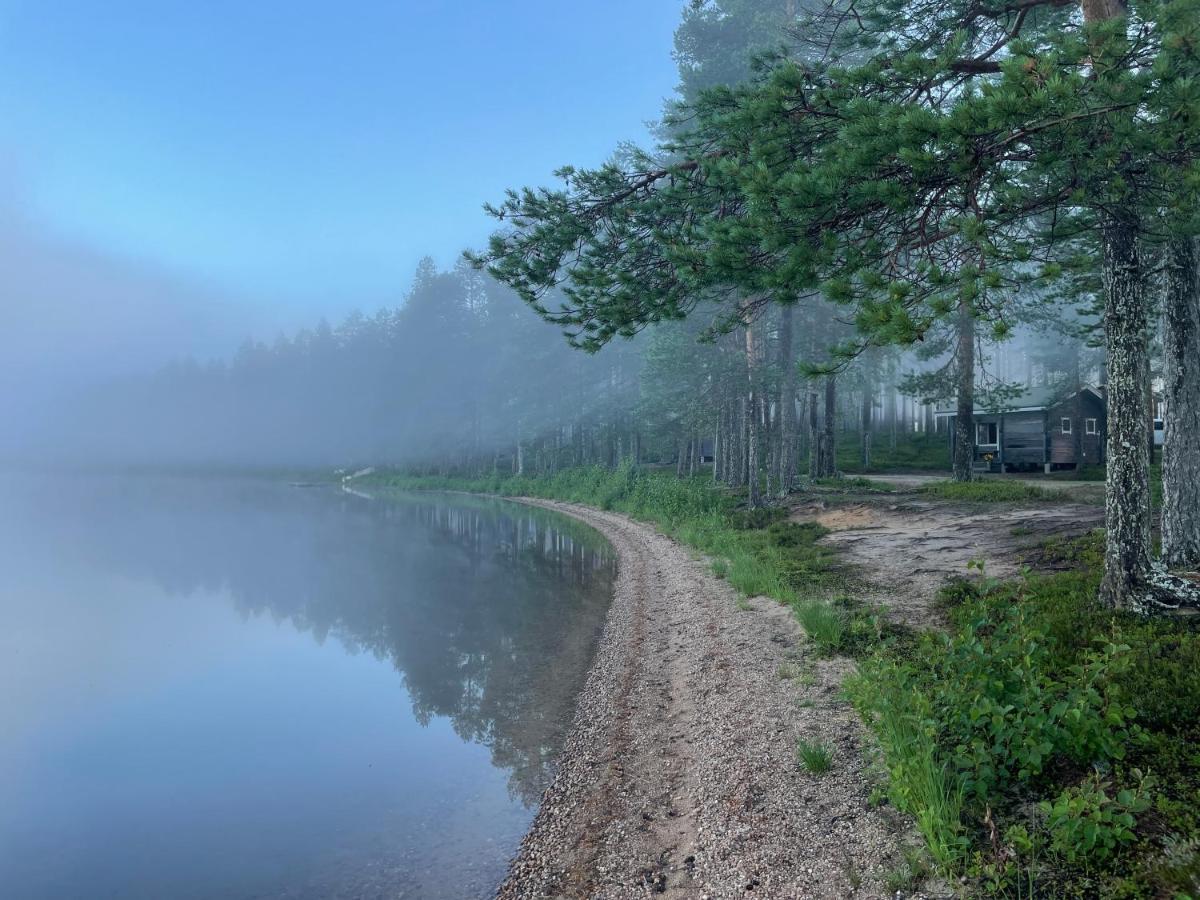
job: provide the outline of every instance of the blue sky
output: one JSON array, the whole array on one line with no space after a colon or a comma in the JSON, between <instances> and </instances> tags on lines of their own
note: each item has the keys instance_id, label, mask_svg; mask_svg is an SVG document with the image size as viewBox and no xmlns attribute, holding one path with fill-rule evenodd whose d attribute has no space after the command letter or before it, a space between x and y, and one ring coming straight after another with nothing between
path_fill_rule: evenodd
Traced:
<instances>
[{"instance_id":1,"label":"blue sky","mask_svg":"<svg viewBox=\"0 0 1200 900\"><path fill-rule=\"evenodd\" d=\"M479 207L511 186L545 183L561 163L598 163L622 140L647 141L646 127L676 83L670 43L684 0L461 0L457 2L310 2L195 0L0 0L0 192L42 233L218 292L287 325L398 301L420 256L428 254L448 266L465 246L479 246L492 226Z\"/></svg>"}]
</instances>

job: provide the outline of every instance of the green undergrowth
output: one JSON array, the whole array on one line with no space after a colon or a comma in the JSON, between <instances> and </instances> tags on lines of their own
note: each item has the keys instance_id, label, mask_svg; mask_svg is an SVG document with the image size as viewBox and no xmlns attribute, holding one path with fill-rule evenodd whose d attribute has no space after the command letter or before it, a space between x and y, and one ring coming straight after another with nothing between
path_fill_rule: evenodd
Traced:
<instances>
[{"instance_id":1,"label":"green undergrowth","mask_svg":"<svg viewBox=\"0 0 1200 900\"><path fill-rule=\"evenodd\" d=\"M787 521L788 510L780 506L746 509L737 496L717 486L708 478L679 479L672 474L623 465L615 469L596 467L570 469L539 477L499 475L472 478L411 475L391 472L379 472L363 482L403 490L446 490L563 500L618 512L655 524L662 532L712 558L713 573L729 582L742 596L768 596L791 606L812 642L824 653L857 655L882 638L895 634L895 627L886 625L878 611L862 607L845 596L850 583L849 575L837 562L834 552L818 541L828 531L816 523Z\"/></svg>"},{"instance_id":2,"label":"green undergrowth","mask_svg":"<svg viewBox=\"0 0 1200 900\"><path fill-rule=\"evenodd\" d=\"M879 473L891 470L906 471L947 471L951 465L947 435L944 431L932 433L897 434L894 447L890 433L886 431L872 435L870 467L863 467L861 453L861 431L851 431L838 433L837 464L839 470L849 473Z\"/></svg>"},{"instance_id":3,"label":"green undergrowth","mask_svg":"<svg viewBox=\"0 0 1200 900\"><path fill-rule=\"evenodd\" d=\"M1018 502L1029 501L1064 500L1061 494L1024 481L983 479L969 482L941 481L921 486L919 493L941 499L974 502Z\"/></svg>"},{"instance_id":4,"label":"green undergrowth","mask_svg":"<svg viewBox=\"0 0 1200 900\"><path fill-rule=\"evenodd\" d=\"M843 475L839 477L817 479L812 484L817 487L837 492L874 493L891 493L897 490L895 485L885 482L854 475Z\"/></svg>"},{"instance_id":5,"label":"green undergrowth","mask_svg":"<svg viewBox=\"0 0 1200 900\"><path fill-rule=\"evenodd\" d=\"M1101 534L1074 541L1056 541L1045 549L1070 570L1000 583L984 578L954 583L942 595L948 630L923 634L907 645L887 645L864 659L847 690L880 742L889 800L915 818L933 860L945 874L964 878L977 894L1014 897L1200 897L1200 634L1187 624L1117 615L1094 604L1103 551Z\"/></svg>"}]
</instances>

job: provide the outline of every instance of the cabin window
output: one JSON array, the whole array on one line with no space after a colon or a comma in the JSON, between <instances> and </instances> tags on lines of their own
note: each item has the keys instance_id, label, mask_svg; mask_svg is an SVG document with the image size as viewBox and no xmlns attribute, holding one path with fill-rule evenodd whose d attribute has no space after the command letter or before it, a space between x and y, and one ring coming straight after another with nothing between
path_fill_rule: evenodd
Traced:
<instances>
[{"instance_id":1,"label":"cabin window","mask_svg":"<svg viewBox=\"0 0 1200 900\"><path fill-rule=\"evenodd\" d=\"M997 423L992 422L990 423L977 423L977 437L976 444L982 446L997 446L998 442L998 436Z\"/></svg>"},{"instance_id":2,"label":"cabin window","mask_svg":"<svg viewBox=\"0 0 1200 900\"><path fill-rule=\"evenodd\" d=\"M1085 421L1085 433L1088 435L1098 435L1098 423L1096 418L1087 418Z\"/></svg>"},{"instance_id":3,"label":"cabin window","mask_svg":"<svg viewBox=\"0 0 1200 900\"><path fill-rule=\"evenodd\" d=\"M1072 434L1072 419L1065 417L1061 419L1061 430L1063 434Z\"/></svg>"}]
</instances>

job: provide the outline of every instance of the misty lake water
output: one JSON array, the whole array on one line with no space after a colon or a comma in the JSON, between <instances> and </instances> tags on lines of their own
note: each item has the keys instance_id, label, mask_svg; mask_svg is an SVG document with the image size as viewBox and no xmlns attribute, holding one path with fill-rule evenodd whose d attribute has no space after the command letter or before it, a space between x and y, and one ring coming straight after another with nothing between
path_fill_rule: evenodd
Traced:
<instances>
[{"instance_id":1,"label":"misty lake water","mask_svg":"<svg viewBox=\"0 0 1200 900\"><path fill-rule=\"evenodd\" d=\"M598 639L616 570L608 546L597 533L564 517L499 501L436 494L367 499L335 490L232 479L3 476L0 484L0 896L25 898L170 898L485 897L496 888L548 782Z\"/></svg>"}]
</instances>

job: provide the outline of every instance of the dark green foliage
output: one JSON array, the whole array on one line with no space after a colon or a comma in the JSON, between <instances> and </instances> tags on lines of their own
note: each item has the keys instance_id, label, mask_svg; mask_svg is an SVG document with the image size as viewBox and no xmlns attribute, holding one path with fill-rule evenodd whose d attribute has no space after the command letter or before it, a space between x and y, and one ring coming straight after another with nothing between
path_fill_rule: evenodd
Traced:
<instances>
[{"instance_id":1,"label":"dark green foliage","mask_svg":"<svg viewBox=\"0 0 1200 900\"><path fill-rule=\"evenodd\" d=\"M917 818L934 858L948 870L967 873L996 894L1037 883L1040 896L1160 896L1164 890L1185 890L1190 855L1177 849L1172 864L1157 862L1165 835L1177 835L1176 843L1197 832L1200 797L1200 635L1186 624L1116 615L1094 605L1103 538L1094 534L1073 542L1055 541L1045 550L1048 559L1080 565L1080 570L1001 584L958 582L942 592L950 631L922 636L914 647L883 650L865 662L851 689L856 702L879 736L891 779L889 792L894 802Z\"/></svg>"},{"instance_id":2,"label":"dark green foliage","mask_svg":"<svg viewBox=\"0 0 1200 900\"><path fill-rule=\"evenodd\" d=\"M786 518L787 510L781 507L764 507L752 509L737 509L730 513L730 526L736 529L760 529L765 528Z\"/></svg>"},{"instance_id":3,"label":"dark green foliage","mask_svg":"<svg viewBox=\"0 0 1200 900\"><path fill-rule=\"evenodd\" d=\"M1154 785L1153 778L1139 775L1135 784L1110 796L1111 789L1101 777L1092 772L1079 785L1066 788L1056 799L1039 803L1039 809L1046 815L1051 850L1061 855L1069 863L1107 860L1123 845L1131 843L1135 838L1136 816L1150 808L1150 793Z\"/></svg>"}]
</instances>

